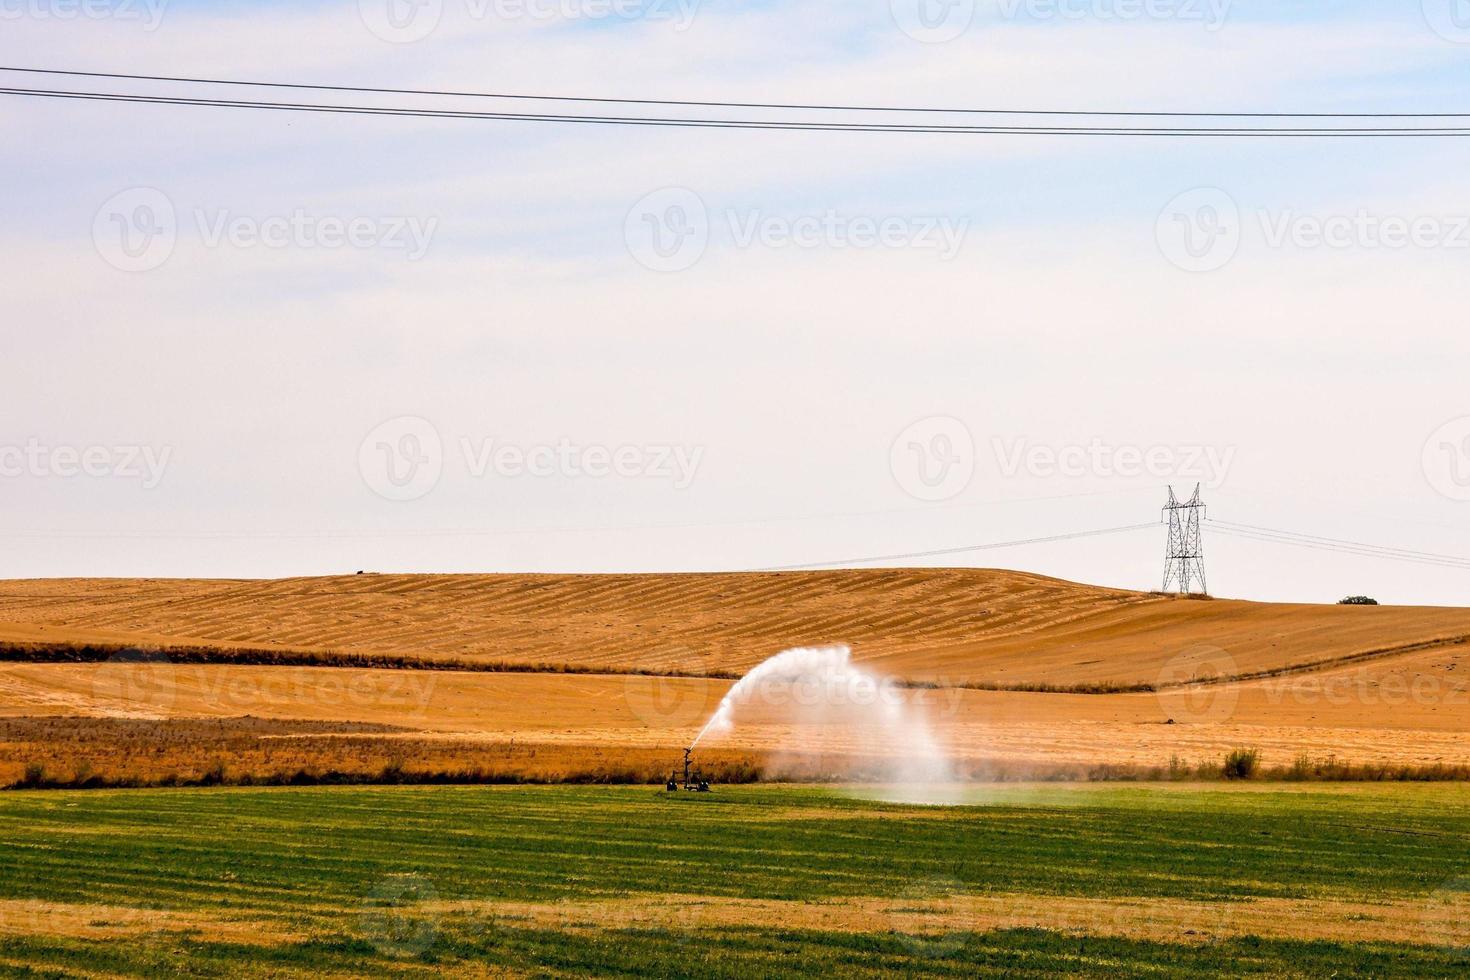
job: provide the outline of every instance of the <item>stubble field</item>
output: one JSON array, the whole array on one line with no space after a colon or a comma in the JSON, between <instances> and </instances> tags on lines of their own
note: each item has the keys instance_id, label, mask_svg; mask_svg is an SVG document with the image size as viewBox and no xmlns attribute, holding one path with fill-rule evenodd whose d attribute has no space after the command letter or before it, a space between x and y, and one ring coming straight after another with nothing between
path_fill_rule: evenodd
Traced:
<instances>
[{"instance_id":1,"label":"stubble field","mask_svg":"<svg viewBox=\"0 0 1470 980\"><path fill-rule=\"evenodd\" d=\"M364 780L485 781L634 781L656 779L673 764L740 674L784 647L842 642L852 646L854 661L892 680L895 694L924 717L966 778L1049 778L1205 773L1234 748L1258 748L1265 768L1441 777L1469 770L1470 609L1344 607L1172 599L995 570L879 570L812 573L636 576L358 576L271 581L49 580L0 583L0 785ZM851 727L794 724L781 703L754 703L731 733L702 745L704 762L723 777L835 778L865 771L865 758L885 748L854 736ZM780 773L764 765L776 753L784 759Z\"/></svg>"}]
</instances>

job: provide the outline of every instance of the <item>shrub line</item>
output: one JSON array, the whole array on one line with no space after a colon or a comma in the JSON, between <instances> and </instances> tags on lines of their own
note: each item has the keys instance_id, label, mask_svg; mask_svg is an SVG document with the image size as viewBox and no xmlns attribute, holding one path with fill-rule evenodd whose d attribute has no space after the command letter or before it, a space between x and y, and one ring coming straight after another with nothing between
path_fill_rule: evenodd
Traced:
<instances>
[{"instance_id":1,"label":"shrub line","mask_svg":"<svg viewBox=\"0 0 1470 980\"><path fill-rule=\"evenodd\" d=\"M417 770L392 762L374 770L300 768L263 773L233 772L221 761L196 774L167 773L150 779L131 774L103 775L83 766L68 777L53 776L38 762L27 765L23 776L0 791L229 787L419 785L662 785L667 777L662 767L609 767L549 774L533 774L479 766L461 769ZM973 786L1026 782L1051 783L1145 783L1247 781L1271 783L1470 782L1470 765L1406 765L1340 762L1334 756L1319 760L1301 755L1289 766L1261 768L1258 749L1235 749L1222 762L1187 764L1174 757L1166 767L1123 764L1042 768L1009 768L978 764L970 766L970 778L961 782ZM769 775L750 762L734 761L704 766L714 784L858 784L875 780L817 769L776 776Z\"/></svg>"},{"instance_id":2,"label":"shrub line","mask_svg":"<svg viewBox=\"0 0 1470 980\"><path fill-rule=\"evenodd\" d=\"M39 663L102 663L106 662L191 664L233 666L288 666L489 673L602 675L615 676L658 676L700 679L738 680L741 674L728 671L703 672L605 666L468 660L460 658L429 658L404 655L268 649L252 647L214 647L191 645L144 646L125 644L83 644L0 641L0 662Z\"/></svg>"}]
</instances>

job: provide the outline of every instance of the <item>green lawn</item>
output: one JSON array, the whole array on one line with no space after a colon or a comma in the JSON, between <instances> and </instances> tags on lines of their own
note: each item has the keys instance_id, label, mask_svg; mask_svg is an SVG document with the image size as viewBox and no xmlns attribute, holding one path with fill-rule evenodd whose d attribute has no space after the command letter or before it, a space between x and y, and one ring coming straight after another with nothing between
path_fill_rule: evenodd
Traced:
<instances>
[{"instance_id":1,"label":"green lawn","mask_svg":"<svg viewBox=\"0 0 1470 980\"><path fill-rule=\"evenodd\" d=\"M872 896L924 900L928 892L1218 901L1264 898L1430 903L1470 881L1470 790L1457 785L1337 785L1294 788L1071 787L994 789L978 806L937 809L857 802L825 788L723 787L712 795L672 795L640 787L337 788L0 793L0 898L202 912L214 919L264 920L303 937L292 941L161 934L115 940L19 935L0 927L0 975L189 972L199 975L317 972L411 974L474 965L502 966L513 973L746 976L908 973L944 976L1093 974L1446 975L1470 972L1470 956L1452 932L1444 942L1349 943L1240 938L1179 944L1025 929L910 935L885 929L856 934L805 929L777 921L764 928L548 928L440 903L583 900L666 893L820 902Z\"/></svg>"}]
</instances>

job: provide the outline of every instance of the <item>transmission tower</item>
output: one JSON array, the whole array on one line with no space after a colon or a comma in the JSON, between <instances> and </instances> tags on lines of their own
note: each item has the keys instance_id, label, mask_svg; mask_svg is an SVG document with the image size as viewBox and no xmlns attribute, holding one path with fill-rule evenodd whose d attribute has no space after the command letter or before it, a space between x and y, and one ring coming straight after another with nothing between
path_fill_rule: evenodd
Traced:
<instances>
[{"instance_id":1,"label":"transmission tower","mask_svg":"<svg viewBox=\"0 0 1470 980\"><path fill-rule=\"evenodd\" d=\"M1182 504L1176 497L1171 485L1164 510L1169 526L1163 587L1163 592L1168 593L1175 584L1180 595L1191 595L1191 582L1197 578L1200 594L1208 594L1203 559L1201 520L1206 505L1200 500L1200 487L1197 483L1192 497Z\"/></svg>"}]
</instances>

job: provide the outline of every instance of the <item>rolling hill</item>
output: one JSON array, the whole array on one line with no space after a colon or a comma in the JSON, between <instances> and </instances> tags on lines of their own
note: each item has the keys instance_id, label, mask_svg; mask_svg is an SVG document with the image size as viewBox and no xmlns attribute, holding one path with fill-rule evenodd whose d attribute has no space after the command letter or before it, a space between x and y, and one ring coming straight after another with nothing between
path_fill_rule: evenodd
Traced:
<instances>
[{"instance_id":1,"label":"rolling hill","mask_svg":"<svg viewBox=\"0 0 1470 980\"><path fill-rule=\"evenodd\" d=\"M1025 573L963 569L877 569L787 573L655 575L370 575L272 580L31 580L0 583L0 647L60 650L75 646L277 651L440 661L499 668L736 676L788 646L847 643L859 661L906 680L947 685L1074 689L1139 687L1188 681L1191 657L1215 661L1205 679L1327 667L1470 639L1470 609L1419 607L1349 607L1182 599L1082 585Z\"/></svg>"}]
</instances>

